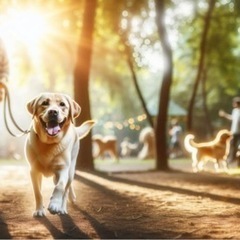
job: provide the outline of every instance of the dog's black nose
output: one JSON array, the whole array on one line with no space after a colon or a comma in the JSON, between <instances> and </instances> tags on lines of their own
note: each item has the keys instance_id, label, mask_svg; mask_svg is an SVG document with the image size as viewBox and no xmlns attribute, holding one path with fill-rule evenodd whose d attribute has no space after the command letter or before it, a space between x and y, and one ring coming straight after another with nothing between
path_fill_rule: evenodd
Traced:
<instances>
[{"instance_id":1,"label":"dog's black nose","mask_svg":"<svg viewBox=\"0 0 240 240\"><path fill-rule=\"evenodd\" d=\"M58 116L58 111L56 110L49 110L48 113L49 117L52 117L53 118Z\"/></svg>"}]
</instances>

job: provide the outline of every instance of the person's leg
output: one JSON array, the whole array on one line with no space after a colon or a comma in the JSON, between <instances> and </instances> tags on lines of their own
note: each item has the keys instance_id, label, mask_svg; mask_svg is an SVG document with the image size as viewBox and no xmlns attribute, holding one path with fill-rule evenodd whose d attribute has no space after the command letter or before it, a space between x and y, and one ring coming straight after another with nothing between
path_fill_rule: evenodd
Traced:
<instances>
[{"instance_id":1,"label":"person's leg","mask_svg":"<svg viewBox=\"0 0 240 240\"><path fill-rule=\"evenodd\" d=\"M238 153L240 145L240 134L239 134L235 137L237 138L236 145L235 153L235 157L237 160L237 166L240 167L240 156L238 156Z\"/></svg>"},{"instance_id":2,"label":"person's leg","mask_svg":"<svg viewBox=\"0 0 240 240\"><path fill-rule=\"evenodd\" d=\"M232 163L235 159L237 150L238 139L238 135L233 135L233 136L230 143L230 150L228 155L227 160L228 163Z\"/></svg>"}]
</instances>

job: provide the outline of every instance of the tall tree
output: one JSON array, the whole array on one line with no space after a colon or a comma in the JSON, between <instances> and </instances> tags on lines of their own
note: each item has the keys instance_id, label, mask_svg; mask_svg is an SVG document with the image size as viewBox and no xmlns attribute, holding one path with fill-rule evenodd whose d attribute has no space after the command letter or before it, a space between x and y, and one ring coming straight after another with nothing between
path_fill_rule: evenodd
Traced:
<instances>
[{"instance_id":1,"label":"tall tree","mask_svg":"<svg viewBox=\"0 0 240 240\"><path fill-rule=\"evenodd\" d=\"M193 112L194 104L198 87L200 82L202 78L202 75L204 71L205 60L206 52L207 38L209 30L211 19L215 4L216 0L210 0L208 10L204 19L204 26L201 39L200 46L200 54L198 66L197 73L194 85L193 90L189 104L188 108L187 123L187 129L188 131L192 131L193 125L192 127Z\"/></svg>"},{"instance_id":2,"label":"tall tree","mask_svg":"<svg viewBox=\"0 0 240 240\"><path fill-rule=\"evenodd\" d=\"M155 130L156 142L156 153L157 161L156 168L159 170L168 170L168 159L167 148L168 150L167 141L167 117L169 100L170 94L170 90L172 82L172 75L173 69L172 56L172 52L164 20L165 12L165 0L158 1L160 0L155 0L156 12L156 21L161 42L162 49L164 62L164 69L162 83L160 90L159 106L156 126Z\"/></svg>"},{"instance_id":3,"label":"tall tree","mask_svg":"<svg viewBox=\"0 0 240 240\"><path fill-rule=\"evenodd\" d=\"M97 4L97 0L85 0L85 7L83 21L82 30L79 43L78 49L77 60L74 72L74 93L75 99L80 105L82 109L81 115L76 121L77 125L78 125L87 120L91 119L90 105L89 90L89 86L90 72L92 51L95 15ZM91 136L90 134L81 141L81 145L77 161L77 169L83 169L92 170L94 167L92 153L92 147Z\"/></svg>"},{"instance_id":4,"label":"tall tree","mask_svg":"<svg viewBox=\"0 0 240 240\"><path fill-rule=\"evenodd\" d=\"M211 122L209 111L207 103L207 94L206 87L207 73L207 69L205 68L204 67L201 81L202 83L202 92L203 104L203 108L205 115L206 127L209 129L207 129L211 136L212 135L213 135L214 130L213 126Z\"/></svg>"},{"instance_id":5,"label":"tall tree","mask_svg":"<svg viewBox=\"0 0 240 240\"><path fill-rule=\"evenodd\" d=\"M127 34L128 33L123 33L121 36L122 44L123 44L126 55L127 61L131 74L133 81L133 83L140 101L143 109L147 117L149 124L153 129L154 125L152 117L149 112L145 101L138 83L136 72L134 68L134 61L132 55L133 55L132 50L126 36Z\"/></svg>"}]
</instances>

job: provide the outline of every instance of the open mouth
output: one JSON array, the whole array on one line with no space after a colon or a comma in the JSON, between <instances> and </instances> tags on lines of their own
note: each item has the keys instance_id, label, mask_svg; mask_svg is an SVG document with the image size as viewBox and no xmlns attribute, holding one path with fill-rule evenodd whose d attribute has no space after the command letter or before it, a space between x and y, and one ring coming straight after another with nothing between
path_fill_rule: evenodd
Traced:
<instances>
[{"instance_id":1,"label":"open mouth","mask_svg":"<svg viewBox=\"0 0 240 240\"><path fill-rule=\"evenodd\" d=\"M56 136L61 130L61 129L65 122L65 119L63 122L59 123L55 120L51 120L48 122L44 122L41 118L41 122L46 131L49 136Z\"/></svg>"}]
</instances>

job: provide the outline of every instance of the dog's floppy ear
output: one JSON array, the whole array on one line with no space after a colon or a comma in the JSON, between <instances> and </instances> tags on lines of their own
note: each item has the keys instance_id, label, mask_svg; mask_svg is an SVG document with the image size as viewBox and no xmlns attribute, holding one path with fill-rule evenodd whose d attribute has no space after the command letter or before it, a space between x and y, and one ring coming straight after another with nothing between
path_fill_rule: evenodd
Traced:
<instances>
[{"instance_id":1,"label":"dog's floppy ear","mask_svg":"<svg viewBox=\"0 0 240 240\"><path fill-rule=\"evenodd\" d=\"M38 101L40 98L39 96L35 98L28 102L26 106L28 111L29 111L30 114L34 116L36 112L37 108L36 106Z\"/></svg>"},{"instance_id":2,"label":"dog's floppy ear","mask_svg":"<svg viewBox=\"0 0 240 240\"><path fill-rule=\"evenodd\" d=\"M80 114L81 112L81 108L77 102L72 99L68 96L66 94L66 98L70 106L70 114L69 112L72 123L76 117L77 118Z\"/></svg>"}]
</instances>

